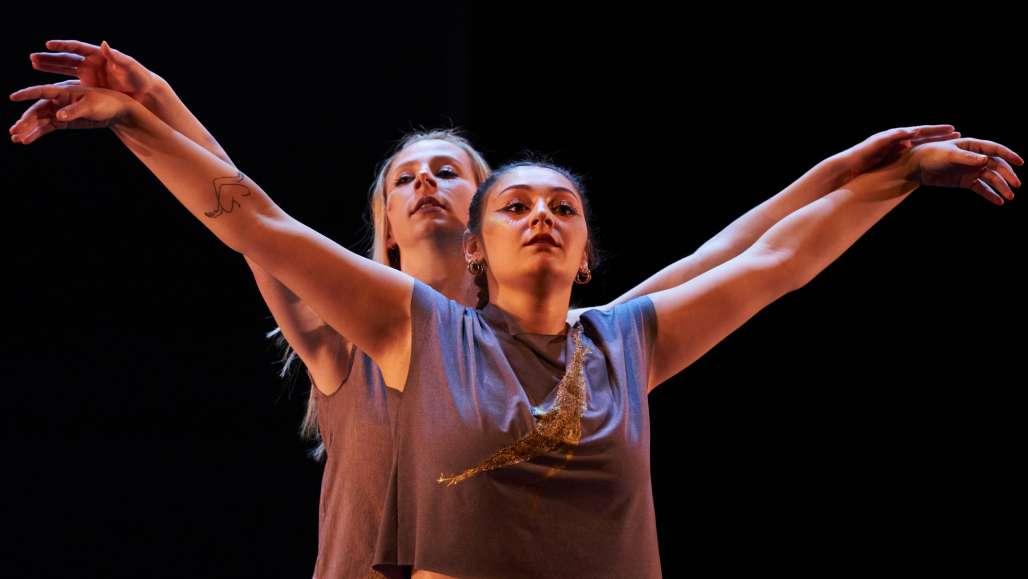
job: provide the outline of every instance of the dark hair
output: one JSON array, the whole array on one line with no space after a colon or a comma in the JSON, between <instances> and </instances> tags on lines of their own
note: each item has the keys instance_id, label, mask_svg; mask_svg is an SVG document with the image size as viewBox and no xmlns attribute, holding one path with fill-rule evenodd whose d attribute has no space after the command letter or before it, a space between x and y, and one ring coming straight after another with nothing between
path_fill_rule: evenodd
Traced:
<instances>
[{"instance_id":1,"label":"dark hair","mask_svg":"<svg viewBox=\"0 0 1028 579\"><path fill-rule=\"evenodd\" d=\"M480 236L486 196L499 178L515 169L523 167L538 167L551 170L565 177L578 193L583 207L583 216L586 222L588 234L586 246L587 261L591 271L596 271L602 260L602 254L596 244L591 210L582 177L561 166L555 164L546 158L535 156L531 156L524 159L506 164L493 171L478 187L470 202L467 229L473 233ZM476 309L482 309L489 301L487 279L484 271L473 280L479 289Z\"/></svg>"}]
</instances>

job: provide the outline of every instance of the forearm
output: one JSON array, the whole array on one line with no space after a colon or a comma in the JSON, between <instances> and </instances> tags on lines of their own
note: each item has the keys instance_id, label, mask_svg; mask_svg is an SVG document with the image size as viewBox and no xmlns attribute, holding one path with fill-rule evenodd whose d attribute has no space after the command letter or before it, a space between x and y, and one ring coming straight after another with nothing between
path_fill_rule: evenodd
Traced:
<instances>
[{"instance_id":1,"label":"forearm","mask_svg":"<svg viewBox=\"0 0 1028 579\"><path fill-rule=\"evenodd\" d=\"M318 337L327 325L288 288L245 254L244 258L253 273L258 289L283 333L295 350L306 353L318 346ZM234 163L211 134L184 104L167 81L155 74L156 80L155 87L149 94L144 105L166 124L230 165L236 167Z\"/></svg>"},{"instance_id":2,"label":"forearm","mask_svg":"<svg viewBox=\"0 0 1028 579\"><path fill-rule=\"evenodd\" d=\"M615 305L637 297L677 286L737 256L752 245L773 226L786 216L831 192L839 183L840 170L835 157L829 157L816 165L782 191L751 209L731 223L689 255L671 264L608 304Z\"/></svg>"},{"instance_id":3,"label":"forearm","mask_svg":"<svg viewBox=\"0 0 1028 579\"><path fill-rule=\"evenodd\" d=\"M410 302L414 284L410 276L351 252L285 213L248 177L171 128L139 103L132 100L111 128L118 136L192 214L230 248L248 257L297 296L332 329L346 328L348 338L377 362L384 357L409 355L409 342L402 341L410 332Z\"/></svg>"},{"instance_id":4,"label":"forearm","mask_svg":"<svg viewBox=\"0 0 1028 579\"><path fill-rule=\"evenodd\" d=\"M252 180L234 167L167 125L142 105L132 100L124 116L111 126L112 131L154 174L177 199L203 224L230 248L243 253L248 246L257 241L261 221L283 219L288 217Z\"/></svg>"},{"instance_id":5,"label":"forearm","mask_svg":"<svg viewBox=\"0 0 1028 579\"><path fill-rule=\"evenodd\" d=\"M185 105L175 92L167 81L155 74L156 83L145 99L143 104L160 119L172 128L204 148L217 157L234 167L234 163L213 136L200 122Z\"/></svg>"},{"instance_id":6,"label":"forearm","mask_svg":"<svg viewBox=\"0 0 1028 579\"><path fill-rule=\"evenodd\" d=\"M845 185L785 217L758 239L756 243L769 250L781 253L793 288L802 287L834 261L885 215L910 195L918 186L917 182L909 178L909 174L902 162L897 162L877 170L862 174Z\"/></svg>"},{"instance_id":7,"label":"forearm","mask_svg":"<svg viewBox=\"0 0 1028 579\"><path fill-rule=\"evenodd\" d=\"M710 267L718 265L738 255L748 248L778 222L795 211L824 196L840 185L839 179L840 171L834 158L829 157L816 165L787 187L772 197L759 204L738 218L713 237L698 248L695 252L706 254L707 259L716 261Z\"/></svg>"},{"instance_id":8,"label":"forearm","mask_svg":"<svg viewBox=\"0 0 1028 579\"><path fill-rule=\"evenodd\" d=\"M326 331L338 337L313 310L305 305L298 296L249 257L244 255L244 259L253 273L259 291L279 327L289 343L302 357L308 357L321 346ZM192 113L164 79L154 74L156 78L155 88L148 95L147 108L168 125L228 164L236 166L224 150L211 134Z\"/></svg>"}]
</instances>

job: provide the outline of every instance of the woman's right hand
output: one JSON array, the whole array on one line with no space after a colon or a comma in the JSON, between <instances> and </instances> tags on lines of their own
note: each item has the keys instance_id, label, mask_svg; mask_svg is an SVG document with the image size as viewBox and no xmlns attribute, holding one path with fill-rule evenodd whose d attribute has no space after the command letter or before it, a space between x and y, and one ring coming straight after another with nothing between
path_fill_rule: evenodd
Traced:
<instances>
[{"instance_id":1,"label":"woman's right hand","mask_svg":"<svg viewBox=\"0 0 1028 579\"><path fill-rule=\"evenodd\" d=\"M104 40L100 46L74 40L51 40L46 42L47 48L58 52L31 53L30 58L33 68L40 71L76 77L83 86L109 89L124 93L144 105L144 101L158 86L162 79L130 56L112 48Z\"/></svg>"},{"instance_id":2,"label":"woman's right hand","mask_svg":"<svg viewBox=\"0 0 1028 579\"><path fill-rule=\"evenodd\" d=\"M111 126L127 119L132 107L141 106L128 96L118 91L83 86L73 79L54 84L33 86L21 89L9 95L12 101L39 99L26 113L31 112L28 119L22 118L10 129L12 141L29 145L43 134L59 129L103 128Z\"/></svg>"},{"instance_id":3,"label":"woman's right hand","mask_svg":"<svg viewBox=\"0 0 1028 579\"><path fill-rule=\"evenodd\" d=\"M46 42L47 48L59 52L30 53L31 65L37 70L76 77L56 84L56 86L67 86L78 85L118 91L148 107L163 80L130 56L112 48L104 41L98 46L74 40L51 40ZM28 144L58 128L96 128L83 120L59 127L43 120L53 118L54 104L46 99L40 99L25 111L10 129L12 141Z\"/></svg>"}]
</instances>

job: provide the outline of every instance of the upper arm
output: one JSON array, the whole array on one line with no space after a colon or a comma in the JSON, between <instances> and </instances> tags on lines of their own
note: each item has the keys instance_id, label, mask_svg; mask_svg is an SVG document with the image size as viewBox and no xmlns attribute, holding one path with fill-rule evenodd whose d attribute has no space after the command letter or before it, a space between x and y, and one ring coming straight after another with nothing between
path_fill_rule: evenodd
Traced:
<instances>
[{"instance_id":1,"label":"upper arm","mask_svg":"<svg viewBox=\"0 0 1028 579\"><path fill-rule=\"evenodd\" d=\"M610 302L603 307L607 309L635 298L678 286L710 269L719 263L711 251L705 252L697 251L670 264Z\"/></svg>"},{"instance_id":2,"label":"upper arm","mask_svg":"<svg viewBox=\"0 0 1028 579\"><path fill-rule=\"evenodd\" d=\"M346 376L349 366L349 342L338 332L328 325L292 291L268 273L251 259L245 258L252 271L259 290L285 340L305 366L311 377L312 384L327 395L332 394Z\"/></svg>"},{"instance_id":3,"label":"upper arm","mask_svg":"<svg viewBox=\"0 0 1028 579\"><path fill-rule=\"evenodd\" d=\"M253 273L258 290L282 333L293 349L299 353L314 351L329 333L337 333L325 323L318 314L304 304L298 296L282 283L267 272L251 259L246 257L246 261Z\"/></svg>"},{"instance_id":4,"label":"upper arm","mask_svg":"<svg viewBox=\"0 0 1028 579\"><path fill-rule=\"evenodd\" d=\"M346 337L380 365L385 358L399 364L398 356L406 349L409 353L410 303L414 280L406 274L352 252L292 218L261 221L260 241L247 248L243 253L289 289L326 324L339 334L345 329Z\"/></svg>"},{"instance_id":5,"label":"upper arm","mask_svg":"<svg viewBox=\"0 0 1028 579\"><path fill-rule=\"evenodd\" d=\"M719 265L681 285L651 294L657 319L657 335L649 371L648 391L680 372L769 304L791 290L785 258L782 254L755 245L738 256Z\"/></svg>"}]
</instances>

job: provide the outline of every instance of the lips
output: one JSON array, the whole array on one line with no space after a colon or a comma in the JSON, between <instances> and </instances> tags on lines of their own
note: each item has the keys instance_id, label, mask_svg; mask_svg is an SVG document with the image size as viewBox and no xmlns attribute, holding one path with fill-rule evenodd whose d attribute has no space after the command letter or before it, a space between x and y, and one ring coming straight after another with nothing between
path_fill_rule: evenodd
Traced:
<instances>
[{"instance_id":1,"label":"lips","mask_svg":"<svg viewBox=\"0 0 1028 579\"><path fill-rule=\"evenodd\" d=\"M437 199L433 197L422 197L416 204L414 208L411 212L411 214L415 213L423 208L427 206L433 207L444 208L443 204Z\"/></svg>"},{"instance_id":2,"label":"lips","mask_svg":"<svg viewBox=\"0 0 1028 579\"><path fill-rule=\"evenodd\" d=\"M554 238L550 235L545 233L540 233L542 234L537 234L530 239L525 245L533 245L538 243L551 245L555 247L559 247L559 245Z\"/></svg>"}]
</instances>

